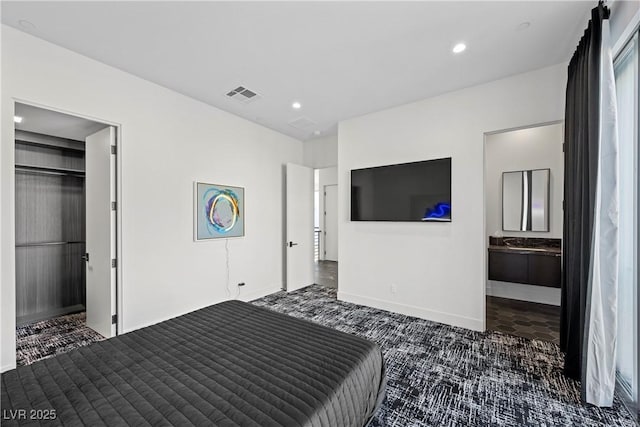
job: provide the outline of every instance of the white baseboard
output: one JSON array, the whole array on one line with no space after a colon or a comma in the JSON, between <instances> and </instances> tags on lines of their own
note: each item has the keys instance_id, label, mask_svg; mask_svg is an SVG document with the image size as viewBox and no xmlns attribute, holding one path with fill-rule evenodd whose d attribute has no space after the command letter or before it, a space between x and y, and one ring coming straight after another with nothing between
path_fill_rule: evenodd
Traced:
<instances>
[{"instance_id":1,"label":"white baseboard","mask_svg":"<svg viewBox=\"0 0 640 427\"><path fill-rule=\"evenodd\" d=\"M278 292L282 290L282 285L276 286L271 286L251 291L244 293L242 291L238 299L242 301L246 302L261 298L268 295Z\"/></svg>"},{"instance_id":2,"label":"white baseboard","mask_svg":"<svg viewBox=\"0 0 640 427\"><path fill-rule=\"evenodd\" d=\"M351 294L338 291L337 298L339 300L372 307L402 314L441 323L473 330L478 331L485 331L484 319L476 319L422 308L414 306L386 301L374 298Z\"/></svg>"},{"instance_id":3,"label":"white baseboard","mask_svg":"<svg viewBox=\"0 0 640 427\"><path fill-rule=\"evenodd\" d=\"M11 364L5 365L1 367L0 368L0 372L2 372L3 373L13 369L16 368L16 363L15 361Z\"/></svg>"},{"instance_id":4,"label":"white baseboard","mask_svg":"<svg viewBox=\"0 0 640 427\"><path fill-rule=\"evenodd\" d=\"M488 280L486 287L486 294L489 296L532 302L551 305L560 306L561 302L561 290L558 288L554 288L539 286L514 283L496 281Z\"/></svg>"}]
</instances>

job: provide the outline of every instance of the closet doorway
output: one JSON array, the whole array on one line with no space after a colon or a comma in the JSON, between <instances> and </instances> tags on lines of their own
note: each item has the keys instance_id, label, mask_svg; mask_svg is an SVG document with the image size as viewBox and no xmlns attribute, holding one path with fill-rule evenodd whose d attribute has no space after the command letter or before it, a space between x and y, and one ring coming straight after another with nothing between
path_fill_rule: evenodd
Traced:
<instances>
[{"instance_id":1,"label":"closet doorway","mask_svg":"<svg viewBox=\"0 0 640 427\"><path fill-rule=\"evenodd\" d=\"M17 364L22 365L116 335L117 315L117 259L116 128L108 124L16 102L15 107L15 190L16 336Z\"/></svg>"}]
</instances>

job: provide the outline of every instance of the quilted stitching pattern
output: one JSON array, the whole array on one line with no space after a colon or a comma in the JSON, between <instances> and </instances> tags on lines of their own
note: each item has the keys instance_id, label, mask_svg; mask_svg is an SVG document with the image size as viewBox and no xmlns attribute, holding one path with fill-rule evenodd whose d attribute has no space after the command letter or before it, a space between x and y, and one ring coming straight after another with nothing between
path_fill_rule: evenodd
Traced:
<instances>
[{"instance_id":1,"label":"quilted stitching pattern","mask_svg":"<svg viewBox=\"0 0 640 427\"><path fill-rule=\"evenodd\" d=\"M7 372L2 375L2 409L56 409L58 418L49 425L77 425L106 426L125 425L148 426L188 425L247 426L363 426L375 410L383 376L383 361L379 347L368 340L238 301L227 301L151 326ZM4 421L3 425L28 424L28 420Z\"/></svg>"}]
</instances>

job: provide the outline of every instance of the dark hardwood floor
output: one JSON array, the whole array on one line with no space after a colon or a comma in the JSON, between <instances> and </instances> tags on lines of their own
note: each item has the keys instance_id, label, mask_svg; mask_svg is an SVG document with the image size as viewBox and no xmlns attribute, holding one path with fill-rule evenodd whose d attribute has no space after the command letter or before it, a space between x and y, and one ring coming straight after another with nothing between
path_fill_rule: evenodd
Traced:
<instances>
[{"instance_id":1,"label":"dark hardwood floor","mask_svg":"<svg viewBox=\"0 0 640 427\"><path fill-rule=\"evenodd\" d=\"M334 261L321 261L315 261L315 268L314 275L315 283L324 286L337 289L338 285L338 263Z\"/></svg>"}]
</instances>

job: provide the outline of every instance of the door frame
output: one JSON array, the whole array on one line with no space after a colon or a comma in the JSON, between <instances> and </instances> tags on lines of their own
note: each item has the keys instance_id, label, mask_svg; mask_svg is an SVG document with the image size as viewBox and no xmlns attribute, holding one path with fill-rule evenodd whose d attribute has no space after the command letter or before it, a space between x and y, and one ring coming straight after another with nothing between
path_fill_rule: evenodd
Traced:
<instances>
[{"instance_id":1,"label":"door frame","mask_svg":"<svg viewBox=\"0 0 640 427\"><path fill-rule=\"evenodd\" d=\"M95 117L85 114L75 112L20 98L12 97L12 115L15 115L15 107L16 103L27 105L84 119L114 127L116 135L115 173L116 229L116 274L116 328L115 336L119 335L123 329L122 303L123 287L123 254L122 245L123 241L122 230L122 192L123 184L121 163L122 165L122 148L123 144L122 131L122 125L119 123ZM15 264L15 215L12 215L10 221L10 229L12 241L12 257ZM16 297L15 293L16 281L15 268L13 278L13 291L14 306ZM11 188L15 188L15 175L11 174L12 180L9 184ZM12 136L11 141L15 141L15 124L10 131ZM15 157L11 160L15 165Z\"/></svg>"},{"instance_id":2,"label":"door frame","mask_svg":"<svg viewBox=\"0 0 640 427\"><path fill-rule=\"evenodd\" d=\"M487 249L488 245L487 210L487 190L488 186L487 179L487 140L490 136L503 133L546 126L561 124L564 126L564 119L533 123L531 124L483 132L482 155L482 212L483 230L481 243L483 256L482 281L482 332L487 330L486 302L488 279L488 253Z\"/></svg>"},{"instance_id":3,"label":"door frame","mask_svg":"<svg viewBox=\"0 0 640 427\"><path fill-rule=\"evenodd\" d=\"M323 219L323 231L324 235L321 242L324 249L324 253L322 255L321 259L325 261L327 260L326 256L327 252L326 250L327 246L327 220L326 210L327 205L326 201L327 199L327 195L326 191L327 187L336 186L336 197L338 198L339 193L338 192L338 183L334 184L328 184L324 185L322 190L323 192L323 211L322 215ZM336 218L336 222L338 219L338 212L335 212Z\"/></svg>"}]
</instances>

